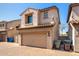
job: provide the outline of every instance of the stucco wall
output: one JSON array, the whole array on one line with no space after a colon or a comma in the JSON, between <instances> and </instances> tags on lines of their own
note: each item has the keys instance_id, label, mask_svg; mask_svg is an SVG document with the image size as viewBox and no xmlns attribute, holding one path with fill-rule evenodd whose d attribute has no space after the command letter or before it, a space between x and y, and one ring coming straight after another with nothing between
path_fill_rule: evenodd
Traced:
<instances>
[{"instance_id":1,"label":"stucco wall","mask_svg":"<svg viewBox=\"0 0 79 59\"><path fill-rule=\"evenodd\" d=\"M11 21L7 23L7 37L13 37L15 42L18 41L16 39L17 33L18 35L16 28L16 26L20 25L20 20L14 20L16 21Z\"/></svg>"},{"instance_id":2,"label":"stucco wall","mask_svg":"<svg viewBox=\"0 0 79 59\"><path fill-rule=\"evenodd\" d=\"M74 8L73 6L69 19L69 29L68 34L69 32L69 38L72 39L72 34L73 36L72 31L73 33L72 27L76 30L75 26L76 28L75 24L72 23L77 23L79 17L78 16L79 14L78 9L79 11L79 6L75 6ZM70 24L71 22L71 26ZM77 27L78 27L78 26L77 25ZM76 33L75 32L75 34L76 34Z\"/></svg>"},{"instance_id":3,"label":"stucco wall","mask_svg":"<svg viewBox=\"0 0 79 59\"><path fill-rule=\"evenodd\" d=\"M46 48L48 48L48 49L52 49L53 46L53 40L54 40L54 33L52 29L53 29L53 27L49 27L49 28L33 28L33 29L24 29L24 30L20 30L19 32L20 32L20 35L21 35L21 40L23 40L23 38L22 38L23 34L26 34L27 33L29 35L29 34L33 34L34 35L36 33L40 34L40 33L44 34L45 33L45 35L44 36L46 35L46 37L44 38L44 37L43 38L44 38L44 40L46 40L47 43L46 44L44 43L45 45L44 46L46 46ZM38 36L34 36L34 37L37 37L37 39L39 39L39 37L41 38L40 36L38 37ZM49 32L49 35L48 35L48 32ZM33 37L30 37L30 38L33 38ZM27 38L24 38L24 39L27 39ZM47 38L45 39L45 38ZM39 41L40 42L40 40ZM23 42L21 41L21 42ZM34 34L33 33L34 33ZM50 35L50 36L49 36ZM27 36L26 36L27 37ZM29 40L29 39L28 39ZM43 41L44 42L44 41ZM37 42L36 43L37 43Z\"/></svg>"},{"instance_id":4,"label":"stucco wall","mask_svg":"<svg viewBox=\"0 0 79 59\"><path fill-rule=\"evenodd\" d=\"M58 39L59 33L59 18L58 14L57 9L53 8L49 10L48 11L48 19L44 19L44 11L39 11L31 9L27 9L25 13L20 17L22 17L21 22L21 28L23 28L33 26L37 26L43 24L47 24L53 22L54 22L53 26L54 25L53 27L45 28L41 28L27 29L23 29L19 30L19 31L21 35L21 41L23 38L22 39L23 34L30 32L28 33L33 33L34 31L34 33L38 32L42 32L40 33L45 32L46 34L46 31L48 36L48 32L50 32L50 37L47 36L47 43L48 41L47 46L47 48L51 49L53 47L53 43L54 39ZM28 14L26 15L30 14L31 12L33 15L33 24L25 24L25 15ZM39 38L38 36L37 38ZM53 19L53 17L54 17L54 18ZM27 19L26 18L26 20L27 20ZM40 36L40 38L41 38L41 37ZM25 38L24 37L24 39L25 39ZM29 39L28 38L28 40L29 40Z\"/></svg>"},{"instance_id":5,"label":"stucco wall","mask_svg":"<svg viewBox=\"0 0 79 59\"><path fill-rule=\"evenodd\" d=\"M78 16L79 14L79 6L76 6L71 9L74 11Z\"/></svg>"},{"instance_id":6,"label":"stucco wall","mask_svg":"<svg viewBox=\"0 0 79 59\"><path fill-rule=\"evenodd\" d=\"M20 19L16 20L15 20L7 22L7 29L16 28L16 26L20 25Z\"/></svg>"},{"instance_id":7,"label":"stucco wall","mask_svg":"<svg viewBox=\"0 0 79 59\"><path fill-rule=\"evenodd\" d=\"M6 31L6 28L7 22L3 22L5 21L1 22L0 23L1 25L5 24L4 25L3 27L0 27L0 31Z\"/></svg>"},{"instance_id":8,"label":"stucco wall","mask_svg":"<svg viewBox=\"0 0 79 59\"><path fill-rule=\"evenodd\" d=\"M60 18L59 20L60 15L59 17L57 10L53 10L53 11L55 15L55 17L53 21L55 22L53 23L55 23L53 28L52 29L53 35L52 36L54 40L58 39L59 37L59 31L60 27L58 26L60 26L59 22ZM51 11L52 11L52 10L51 9Z\"/></svg>"},{"instance_id":9,"label":"stucco wall","mask_svg":"<svg viewBox=\"0 0 79 59\"><path fill-rule=\"evenodd\" d=\"M72 28L69 23L69 25L68 29L69 27L68 31L68 35L69 39L73 40L72 39Z\"/></svg>"},{"instance_id":10,"label":"stucco wall","mask_svg":"<svg viewBox=\"0 0 79 59\"><path fill-rule=\"evenodd\" d=\"M53 32L56 32L55 35L57 38L59 34L59 20L58 13L56 8L51 8L53 9L47 10L48 12L48 18L46 19L44 19L44 11L39 11L39 12L36 10L31 9L27 9L26 11L22 16L21 23L21 27L26 27L35 26L43 24L47 24L53 22L54 22L55 25L53 29L56 30ZM25 15L30 13L33 13L33 24L25 24ZM53 18L54 16L54 20Z\"/></svg>"},{"instance_id":11,"label":"stucco wall","mask_svg":"<svg viewBox=\"0 0 79 59\"><path fill-rule=\"evenodd\" d=\"M56 8L52 8L52 9L47 10L48 14L48 18L46 19L44 19L44 11L42 11L31 9L27 9L25 13L24 11L24 13L21 17L21 28L26 27L33 26L37 26L43 24L47 24L53 22L54 24L54 22L53 18L57 18L58 17L58 13ZM25 20L26 20L28 19L24 16L27 15L28 17L28 14L32 14L33 16L33 24L25 24ZM56 20L59 21L59 19Z\"/></svg>"},{"instance_id":12,"label":"stucco wall","mask_svg":"<svg viewBox=\"0 0 79 59\"><path fill-rule=\"evenodd\" d=\"M39 21L38 19L39 25L41 24L45 24L49 23L54 22L53 20L53 16L54 18L57 17L58 14L56 9L55 8L51 8L53 9L47 10L48 14L48 18L44 18L44 12L46 11L40 11L39 14ZM59 19L58 18L58 20L59 20Z\"/></svg>"},{"instance_id":13,"label":"stucco wall","mask_svg":"<svg viewBox=\"0 0 79 59\"><path fill-rule=\"evenodd\" d=\"M27 9L25 13L21 16L21 28L31 26L37 26L38 24L38 11L36 10L31 9ZM25 15L29 14L32 13L33 17L33 23L31 24L25 24L25 20L28 20L26 19L25 19Z\"/></svg>"}]
</instances>

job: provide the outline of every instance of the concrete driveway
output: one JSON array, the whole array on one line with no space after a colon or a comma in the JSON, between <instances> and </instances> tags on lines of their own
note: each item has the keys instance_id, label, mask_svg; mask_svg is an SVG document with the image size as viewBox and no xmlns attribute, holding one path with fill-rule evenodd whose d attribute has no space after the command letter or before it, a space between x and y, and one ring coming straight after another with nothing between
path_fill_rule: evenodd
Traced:
<instances>
[{"instance_id":1,"label":"concrete driveway","mask_svg":"<svg viewBox=\"0 0 79 59\"><path fill-rule=\"evenodd\" d=\"M71 52L62 51L56 50L45 49L32 47L24 46L19 46L18 44L14 43L0 42L0 55L5 56L79 56L79 53Z\"/></svg>"}]
</instances>

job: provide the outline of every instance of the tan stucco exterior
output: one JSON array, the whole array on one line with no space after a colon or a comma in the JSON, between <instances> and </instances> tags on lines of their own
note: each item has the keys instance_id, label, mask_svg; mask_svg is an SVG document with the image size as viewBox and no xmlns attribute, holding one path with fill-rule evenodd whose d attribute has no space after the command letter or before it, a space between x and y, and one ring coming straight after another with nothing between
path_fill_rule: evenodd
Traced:
<instances>
[{"instance_id":1,"label":"tan stucco exterior","mask_svg":"<svg viewBox=\"0 0 79 59\"><path fill-rule=\"evenodd\" d=\"M6 28L7 22L3 21L1 21L0 24L0 31L6 31L6 30L7 26Z\"/></svg>"},{"instance_id":2,"label":"tan stucco exterior","mask_svg":"<svg viewBox=\"0 0 79 59\"><path fill-rule=\"evenodd\" d=\"M7 38L9 37L13 37L14 38L14 42L17 42L16 35L17 37L17 32L16 27L20 25L20 20L18 19L19 20L7 21L1 21L0 24L0 38L3 39L4 42L7 42Z\"/></svg>"},{"instance_id":3,"label":"tan stucco exterior","mask_svg":"<svg viewBox=\"0 0 79 59\"><path fill-rule=\"evenodd\" d=\"M17 29L16 31L16 27L20 25L20 20L14 20L7 23L7 36L9 37L13 37L16 33Z\"/></svg>"},{"instance_id":4,"label":"tan stucco exterior","mask_svg":"<svg viewBox=\"0 0 79 59\"><path fill-rule=\"evenodd\" d=\"M74 49L74 51L79 52L79 16L78 18L79 14L79 4L71 4L70 7L69 11L70 9L69 16L68 20L69 28L68 34L69 32L69 37L72 41Z\"/></svg>"},{"instance_id":5,"label":"tan stucco exterior","mask_svg":"<svg viewBox=\"0 0 79 59\"><path fill-rule=\"evenodd\" d=\"M19 29L18 28L19 34L20 36L17 38L22 38L17 42L20 42L21 45L33 46L38 47L47 48L52 49L53 45L53 41L56 39L58 39L59 33L59 23L60 23L59 19L59 15L57 7L51 7L49 8L39 10L41 9L39 9L29 8L22 13L21 16L21 25ZM29 19L26 17L30 14L32 14L33 18L33 20L32 24L28 24L28 22L26 25L25 21ZM44 12L48 12L48 18L44 18Z\"/></svg>"},{"instance_id":6,"label":"tan stucco exterior","mask_svg":"<svg viewBox=\"0 0 79 59\"><path fill-rule=\"evenodd\" d=\"M58 23L61 22L57 19L59 18L58 14L58 10L56 8L52 8L49 10L47 10L48 14L48 18L46 19L44 19L43 15L44 17L44 12L46 11L42 11L36 10L32 8L28 8L24 13L24 14L21 15L21 20L22 18L21 23L21 28L25 27L36 26L45 24L54 23L55 20L57 24ZM27 20L26 16L30 15L28 14L33 14L33 23L31 24L25 24L25 17ZM53 19L54 17L54 21Z\"/></svg>"},{"instance_id":7,"label":"tan stucco exterior","mask_svg":"<svg viewBox=\"0 0 79 59\"><path fill-rule=\"evenodd\" d=\"M13 37L14 38L14 42L17 42L16 35L17 37L17 31L16 27L19 26L20 26L20 20L15 20L7 22L7 37Z\"/></svg>"},{"instance_id":8,"label":"tan stucco exterior","mask_svg":"<svg viewBox=\"0 0 79 59\"><path fill-rule=\"evenodd\" d=\"M21 20L21 28L26 27L26 26L37 26L38 25L38 10L33 10L34 9L28 8L26 12L24 12L24 14L21 17L22 20ZM32 24L25 24L25 19L28 14L32 13L33 14L33 18L34 19ZM32 25L33 24L33 25Z\"/></svg>"},{"instance_id":9,"label":"tan stucco exterior","mask_svg":"<svg viewBox=\"0 0 79 59\"><path fill-rule=\"evenodd\" d=\"M39 25L42 24L54 23L53 17L55 17L55 19L56 20L58 21L56 22L60 21L56 19L57 17L58 19L58 16L57 9L53 8L47 11L48 13L48 18L44 19L44 15L43 17L45 11L40 11L39 14L39 21L38 19L39 24L38 22Z\"/></svg>"},{"instance_id":10,"label":"tan stucco exterior","mask_svg":"<svg viewBox=\"0 0 79 59\"><path fill-rule=\"evenodd\" d=\"M35 45L32 44L43 44L39 46L39 45L36 45L36 47L43 47L43 48L52 48L53 46L51 46L54 43L52 41L53 41L53 38L54 38L53 35L55 33L52 31L52 27L50 28L49 26L48 28L33 28L33 29L26 29L26 31L25 30L20 30L21 35L22 39L21 40L22 40L21 45L23 42L26 42L27 43L27 40L30 40L31 39L32 42L34 43L31 43L30 41L28 41L28 43L31 43L31 45L30 46L32 46L32 45L35 46ZM50 37L48 36L49 35L48 33L50 33ZM23 44L23 45L28 45L28 44ZM24 39L23 39L23 36L25 36ZM33 42L32 39L35 41ZM24 39L26 39L25 41ZM41 42L42 39L42 42ZM40 42L38 43L38 42ZM51 42L49 43L49 42ZM24 41L23 40L24 40ZM51 44L51 45L50 45ZM43 46L44 45L44 46Z\"/></svg>"},{"instance_id":11,"label":"tan stucco exterior","mask_svg":"<svg viewBox=\"0 0 79 59\"><path fill-rule=\"evenodd\" d=\"M3 21L0 21L0 37L2 40L2 42L6 41L7 34L6 36L7 32L6 34L7 29L6 31L7 26L6 28L7 22Z\"/></svg>"}]
</instances>

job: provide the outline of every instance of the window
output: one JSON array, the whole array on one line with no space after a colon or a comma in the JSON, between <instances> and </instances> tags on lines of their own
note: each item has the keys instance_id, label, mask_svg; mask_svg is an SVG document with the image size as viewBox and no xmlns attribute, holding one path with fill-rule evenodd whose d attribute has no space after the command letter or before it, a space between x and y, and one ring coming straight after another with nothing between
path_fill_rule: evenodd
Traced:
<instances>
[{"instance_id":1,"label":"window","mask_svg":"<svg viewBox=\"0 0 79 59\"><path fill-rule=\"evenodd\" d=\"M4 28L4 23L3 26Z\"/></svg>"},{"instance_id":2,"label":"window","mask_svg":"<svg viewBox=\"0 0 79 59\"><path fill-rule=\"evenodd\" d=\"M28 23L32 23L32 15L30 16L28 16Z\"/></svg>"},{"instance_id":3,"label":"window","mask_svg":"<svg viewBox=\"0 0 79 59\"><path fill-rule=\"evenodd\" d=\"M32 13L28 13L30 14L26 14L25 17L25 24L32 24L33 20L33 16Z\"/></svg>"},{"instance_id":4,"label":"window","mask_svg":"<svg viewBox=\"0 0 79 59\"><path fill-rule=\"evenodd\" d=\"M0 24L0 27L4 27L4 24Z\"/></svg>"},{"instance_id":5,"label":"window","mask_svg":"<svg viewBox=\"0 0 79 59\"><path fill-rule=\"evenodd\" d=\"M44 12L44 18L48 18L48 12Z\"/></svg>"}]
</instances>

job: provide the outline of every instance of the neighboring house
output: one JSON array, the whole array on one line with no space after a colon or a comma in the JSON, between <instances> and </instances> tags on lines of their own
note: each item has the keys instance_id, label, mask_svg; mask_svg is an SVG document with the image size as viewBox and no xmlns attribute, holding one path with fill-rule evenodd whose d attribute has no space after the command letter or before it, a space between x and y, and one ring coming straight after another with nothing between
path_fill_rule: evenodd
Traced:
<instances>
[{"instance_id":1,"label":"neighboring house","mask_svg":"<svg viewBox=\"0 0 79 59\"><path fill-rule=\"evenodd\" d=\"M77 3L73 4L71 4L69 8L68 19L67 21L69 25L69 30L68 34L70 39L71 39L73 44L74 50L75 51L79 52L79 4Z\"/></svg>"},{"instance_id":2,"label":"neighboring house","mask_svg":"<svg viewBox=\"0 0 79 59\"><path fill-rule=\"evenodd\" d=\"M5 41L7 40L5 40L7 36L6 37L6 33L7 35L6 30L7 32L6 27L7 23L4 21L0 21L0 41L3 41L1 42Z\"/></svg>"},{"instance_id":3,"label":"neighboring house","mask_svg":"<svg viewBox=\"0 0 79 59\"><path fill-rule=\"evenodd\" d=\"M15 20L7 22L7 37L12 38L14 38L14 42L18 42L17 37L17 30L16 29L19 25L20 27L20 19L16 19L18 20Z\"/></svg>"},{"instance_id":4,"label":"neighboring house","mask_svg":"<svg viewBox=\"0 0 79 59\"><path fill-rule=\"evenodd\" d=\"M0 21L0 42L7 42L8 41L7 38L13 38L14 39L14 43L15 42L19 41L16 39L17 34L17 30L16 29L19 25L20 27L20 20L18 19L19 20L7 21Z\"/></svg>"},{"instance_id":5,"label":"neighboring house","mask_svg":"<svg viewBox=\"0 0 79 59\"><path fill-rule=\"evenodd\" d=\"M18 31L19 35L21 41L19 41L21 44L22 45L32 46L46 48L52 49L53 45L53 41L57 39L58 39L59 35L59 23L60 25L59 13L58 8L56 6L52 6L47 8L42 9L38 9L30 8L26 9L21 15L21 25L19 29L18 27L19 33Z\"/></svg>"}]
</instances>

